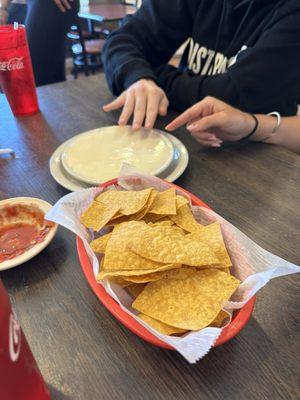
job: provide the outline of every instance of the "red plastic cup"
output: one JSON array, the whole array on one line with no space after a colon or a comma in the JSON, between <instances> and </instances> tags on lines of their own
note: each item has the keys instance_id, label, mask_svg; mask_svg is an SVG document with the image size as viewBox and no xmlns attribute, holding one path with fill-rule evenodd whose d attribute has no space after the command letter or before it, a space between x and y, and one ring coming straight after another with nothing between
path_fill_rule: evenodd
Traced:
<instances>
[{"instance_id":1,"label":"red plastic cup","mask_svg":"<svg viewBox=\"0 0 300 400\"><path fill-rule=\"evenodd\" d=\"M8 296L1 281L0 282L0 396L1 400L50 400L50 396L40 372L16 317L11 307Z\"/></svg>"},{"instance_id":2,"label":"red plastic cup","mask_svg":"<svg viewBox=\"0 0 300 400\"><path fill-rule=\"evenodd\" d=\"M0 27L0 85L6 96L12 111L15 116L23 116L33 114L39 111L39 109L33 72L31 60L26 35L26 31L24 25L17 25L17 29L14 29L14 25L5 25Z\"/></svg>"}]
</instances>

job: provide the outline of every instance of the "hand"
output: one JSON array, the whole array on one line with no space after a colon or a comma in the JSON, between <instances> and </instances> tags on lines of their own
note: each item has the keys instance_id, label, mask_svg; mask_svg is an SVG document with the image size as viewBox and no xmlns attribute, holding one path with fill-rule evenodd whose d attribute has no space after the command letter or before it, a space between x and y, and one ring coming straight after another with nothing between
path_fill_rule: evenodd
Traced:
<instances>
[{"instance_id":1,"label":"hand","mask_svg":"<svg viewBox=\"0 0 300 400\"><path fill-rule=\"evenodd\" d=\"M71 9L71 4L69 3L74 1L72 0L54 0L55 3L60 10L60 11L65 12L66 12L66 11Z\"/></svg>"},{"instance_id":2,"label":"hand","mask_svg":"<svg viewBox=\"0 0 300 400\"><path fill-rule=\"evenodd\" d=\"M251 115L230 106L224 102L212 97L206 97L206 98L193 106L187 110L169 124L166 128L167 130L172 131L183 125L187 124L187 128L195 139L204 146L220 147L223 140L226 141L238 141L247 135L254 127L255 123Z\"/></svg>"},{"instance_id":3,"label":"hand","mask_svg":"<svg viewBox=\"0 0 300 400\"><path fill-rule=\"evenodd\" d=\"M103 111L108 112L123 107L118 123L121 125L126 125L131 116L133 115L133 130L139 130L143 124L145 119L145 128L149 129L153 128L155 122L158 114L164 117L167 113L169 102L163 90L159 87L158 87L154 81L145 79L141 79L133 84L116 99L103 107Z\"/></svg>"},{"instance_id":4,"label":"hand","mask_svg":"<svg viewBox=\"0 0 300 400\"><path fill-rule=\"evenodd\" d=\"M8 14L7 10L5 9L0 9L0 25L4 25L7 24Z\"/></svg>"}]
</instances>

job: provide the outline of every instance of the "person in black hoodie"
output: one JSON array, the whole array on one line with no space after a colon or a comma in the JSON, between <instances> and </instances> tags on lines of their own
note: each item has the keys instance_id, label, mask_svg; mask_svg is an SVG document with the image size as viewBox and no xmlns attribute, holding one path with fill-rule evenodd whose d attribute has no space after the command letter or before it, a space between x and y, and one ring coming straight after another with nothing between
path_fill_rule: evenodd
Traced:
<instances>
[{"instance_id":1,"label":"person in black hoodie","mask_svg":"<svg viewBox=\"0 0 300 400\"><path fill-rule=\"evenodd\" d=\"M275 110L284 115L296 115L297 101L300 97L300 0L171 0L145 0L135 15L126 19L122 27L110 34L103 51L103 59L107 80L111 90L118 98L104 107L105 111L123 108L119 121L121 125L126 123L133 114L133 129L139 129L144 121L147 128L152 128L158 114L165 115L169 104L178 111L183 111L207 96L213 96L245 111L255 113L267 113ZM178 69L170 65L168 61L174 53L188 38L189 40Z\"/></svg>"}]
</instances>

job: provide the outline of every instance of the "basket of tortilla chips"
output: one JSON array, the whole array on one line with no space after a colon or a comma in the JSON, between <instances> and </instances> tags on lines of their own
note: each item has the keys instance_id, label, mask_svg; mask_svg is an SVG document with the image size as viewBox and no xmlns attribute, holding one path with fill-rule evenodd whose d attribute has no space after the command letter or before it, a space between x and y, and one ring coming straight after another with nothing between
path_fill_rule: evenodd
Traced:
<instances>
[{"instance_id":1,"label":"basket of tortilla chips","mask_svg":"<svg viewBox=\"0 0 300 400\"><path fill-rule=\"evenodd\" d=\"M252 313L255 301L255 293L274 277L299 272L299 267L264 250L231 224L208 208L201 200L183 189L154 177L139 173L130 173L96 188L83 189L65 196L57 203L47 215L47 219L58 223L77 234L77 247L82 269L93 291L109 311L130 330L152 344L169 349L177 349L191 364L203 357L210 349L231 339L246 325Z\"/></svg>"},{"instance_id":2,"label":"basket of tortilla chips","mask_svg":"<svg viewBox=\"0 0 300 400\"><path fill-rule=\"evenodd\" d=\"M97 196L82 214L80 220L85 227L92 230L98 237L90 242L91 249L98 255L100 262L100 269L96 279L100 282L106 279L111 283L119 285L133 297L132 308L137 311L137 317L164 335L182 335L192 331L197 331L208 326L215 327L225 326L231 316L221 308L223 303L230 299L240 282L229 272L232 264L223 239L220 223L214 222L205 226L197 222L190 207L191 195L186 192L180 194L180 188L173 186L161 192L152 187L142 190L106 190ZM245 312L235 316L235 325L240 327L229 335L219 338L217 345L227 340L238 332L250 317L254 303L254 298L247 307ZM193 196L193 205L203 205L200 201ZM154 344L169 348L165 343L155 340ZM103 185L109 188L116 180ZM241 317L244 323L236 324ZM139 335L149 341L149 336ZM79 251L82 249L79 241ZM83 262L84 269L87 264Z\"/></svg>"}]
</instances>

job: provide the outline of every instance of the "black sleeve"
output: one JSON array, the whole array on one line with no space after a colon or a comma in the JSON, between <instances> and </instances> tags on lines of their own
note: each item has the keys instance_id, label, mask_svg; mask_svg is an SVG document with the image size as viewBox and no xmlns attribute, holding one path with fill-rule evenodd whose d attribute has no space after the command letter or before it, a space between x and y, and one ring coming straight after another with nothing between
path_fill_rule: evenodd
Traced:
<instances>
[{"instance_id":1,"label":"black sleeve","mask_svg":"<svg viewBox=\"0 0 300 400\"><path fill-rule=\"evenodd\" d=\"M134 16L128 17L122 27L111 34L108 38L104 48L102 58L109 87L116 96L136 81L142 78L150 78L157 81L154 69L160 65L168 62L170 58L181 44L190 36L193 24L192 16L193 12L191 4L196 2L188 0L172 0L171 5L169 0L145 0L140 9L136 12Z\"/></svg>"},{"instance_id":2,"label":"black sleeve","mask_svg":"<svg viewBox=\"0 0 300 400\"><path fill-rule=\"evenodd\" d=\"M292 14L281 15L264 33L254 46L243 51L237 59L236 63L229 67L226 73L212 76L196 76L186 72L182 73L177 69L168 65L163 65L156 70L159 85L164 89L173 108L182 111L191 106L206 96L214 96L230 104L246 111L267 113L276 110L285 115L290 115L296 113L296 102L300 97L300 8Z\"/></svg>"}]
</instances>

